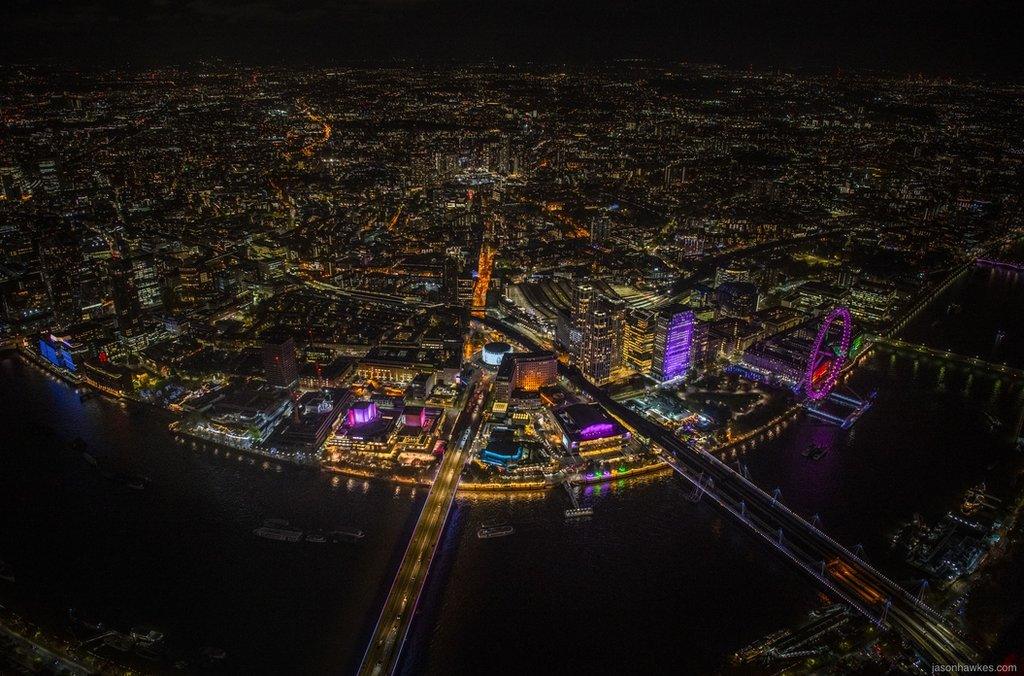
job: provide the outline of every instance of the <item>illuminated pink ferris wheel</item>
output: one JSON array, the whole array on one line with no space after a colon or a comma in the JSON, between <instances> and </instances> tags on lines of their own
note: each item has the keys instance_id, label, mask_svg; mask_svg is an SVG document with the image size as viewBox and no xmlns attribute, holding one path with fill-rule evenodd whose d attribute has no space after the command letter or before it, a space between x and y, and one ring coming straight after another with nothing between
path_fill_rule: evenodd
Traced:
<instances>
[{"instance_id":1,"label":"illuminated pink ferris wheel","mask_svg":"<svg viewBox=\"0 0 1024 676\"><path fill-rule=\"evenodd\" d=\"M852 318L848 309L844 307L836 307L827 316L819 329L808 359L807 368L804 381L804 388L810 400L821 400L829 394L835 385L848 354L851 341ZM838 348L835 352L827 350L823 356L822 349L827 348L826 341L830 329L837 320L841 320L841 336ZM827 364L827 371L821 371Z\"/></svg>"}]
</instances>

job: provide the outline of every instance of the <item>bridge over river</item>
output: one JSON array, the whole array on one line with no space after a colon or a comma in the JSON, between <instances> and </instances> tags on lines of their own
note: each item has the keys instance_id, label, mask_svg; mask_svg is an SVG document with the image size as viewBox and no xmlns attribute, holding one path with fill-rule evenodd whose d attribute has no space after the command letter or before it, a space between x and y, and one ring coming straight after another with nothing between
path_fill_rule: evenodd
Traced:
<instances>
[{"instance_id":1,"label":"bridge over river","mask_svg":"<svg viewBox=\"0 0 1024 676\"><path fill-rule=\"evenodd\" d=\"M906 351L934 359L958 364L979 372L987 372L997 377L1013 380L1024 380L1024 369L984 360L978 357L971 357L944 350L906 341L893 337L869 335L865 338L874 343L897 350Z\"/></svg>"},{"instance_id":2,"label":"bridge over river","mask_svg":"<svg viewBox=\"0 0 1024 676\"><path fill-rule=\"evenodd\" d=\"M358 674L375 676L395 673L435 552L445 529L463 469L471 454L471 441L478 428L486 392L490 385L490 379L485 377L479 380L451 431L452 444L440 463L429 493L422 507L415 527L362 661Z\"/></svg>"},{"instance_id":3,"label":"bridge over river","mask_svg":"<svg viewBox=\"0 0 1024 676\"><path fill-rule=\"evenodd\" d=\"M932 664L975 664L979 656L973 646L937 612L810 522L788 509L777 494L770 495L736 471L705 451L688 446L667 430L616 401L598 387L589 382L576 367L560 364L560 374L580 391L586 393L641 438L647 439L661 449L665 459L681 477L693 486L695 500L707 499L762 542L789 561L825 592L839 598L881 626L894 630L915 646L920 655ZM541 346L516 328L493 316L477 319L531 350L541 350Z\"/></svg>"}]
</instances>

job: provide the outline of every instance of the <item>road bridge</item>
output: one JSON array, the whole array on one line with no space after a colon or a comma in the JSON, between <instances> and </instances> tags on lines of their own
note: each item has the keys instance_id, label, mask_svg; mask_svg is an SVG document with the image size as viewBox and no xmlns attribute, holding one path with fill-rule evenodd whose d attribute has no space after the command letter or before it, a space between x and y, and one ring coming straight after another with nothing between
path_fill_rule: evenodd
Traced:
<instances>
[{"instance_id":1,"label":"road bridge","mask_svg":"<svg viewBox=\"0 0 1024 676\"><path fill-rule=\"evenodd\" d=\"M471 456L471 443L482 418L480 414L490 382L490 378L481 378L477 383L464 408L452 429L451 443L438 468L428 495L422 506L417 522L360 666L359 674L366 676L389 675L395 673L435 553L446 525L465 464Z\"/></svg>"}]
</instances>

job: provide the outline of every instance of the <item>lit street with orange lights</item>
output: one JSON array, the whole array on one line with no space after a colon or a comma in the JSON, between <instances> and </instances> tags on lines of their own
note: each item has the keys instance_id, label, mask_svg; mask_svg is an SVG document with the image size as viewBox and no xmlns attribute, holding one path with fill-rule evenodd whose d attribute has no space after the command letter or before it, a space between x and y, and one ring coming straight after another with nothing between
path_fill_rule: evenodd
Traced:
<instances>
[{"instance_id":1,"label":"lit street with orange lights","mask_svg":"<svg viewBox=\"0 0 1024 676\"><path fill-rule=\"evenodd\" d=\"M0 25L0 544L0 674L140 675L773 674L1013 673L1024 667L1024 63L1019 57L1023 15L1015 3L907 0L897 3L563 0L501 2L252 0L15 2L6 3Z\"/></svg>"}]
</instances>

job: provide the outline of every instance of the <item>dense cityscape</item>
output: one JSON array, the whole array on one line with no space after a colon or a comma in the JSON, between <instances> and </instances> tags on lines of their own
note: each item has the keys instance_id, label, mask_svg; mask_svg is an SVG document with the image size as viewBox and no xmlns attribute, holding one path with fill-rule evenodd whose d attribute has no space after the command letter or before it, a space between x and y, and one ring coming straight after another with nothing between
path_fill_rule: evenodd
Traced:
<instances>
[{"instance_id":1,"label":"dense cityscape","mask_svg":"<svg viewBox=\"0 0 1024 676\"><path fill-rule=\"evenodd\" d=\"M1015 672L1022 658L1020 510L1024 502L1024 204L1024 87L991 81L844 70L816 73L635 59L569 66L518 64L260 67L215 62L153 69L4 66L0 113L0 315L6 442L0 542L0 667L27 673L439 673L524 670L531 660L510 632L535 621L527 637L570 631L548 668L563 670L607 641L625 653L651 650L635 634L605 635L616 624L655 622L683 634L682 659L656 648L633 668L701 673L920 673L975 664ZM662 565L685 579L704 563L646 549L642 525L621 514L627 508L681 523L783 582L800 601L780 612L753 576L740 597L754 620L704 641L698 624L673 625L667 611L701 614L689 595L625 582L621 595L665 597L646 620L608 600L603 612L577 604L585 585L522 542L572 542L560 559L590 568L603 588ZM190 569L194 586L282 584L281 596L200 616L156 594L133 605L136 586L174 573L156 558ZM301 613L316 603L321 568L358 589L317 604L315 627L264 642L243 627ZM462 556L481 561L524 595L493 596L493 616L474 627L474 604L457 596L493 594ZM111 532L101 546L120 564L109 572L87 545L62 545L57 531ZM155 555L199 514L225 519L181 551ZM845 465L863 443L920 448L920 458L887 453L854 469ZM942 419L968 440L951 449L927 445ZM727 569L732 559L689 535L673 551L694 547ZM125 594L92 592L92 575L115 575ZM871 492L851 499L837 477L856 474ZM601 637L559 625L584 621L601 614ZM597 534L635 530L633 546ZM630 671L626 655L606 663L609 671ZM204 558L231 564L204 577ZM600 572L616 547L624 563ZM218 627L199 638L180 627ZM495 640L502 650L465 648Z\"/></svg>"}]
</instances>

